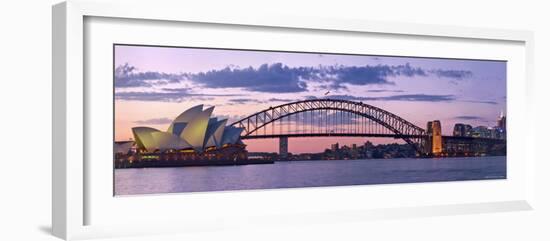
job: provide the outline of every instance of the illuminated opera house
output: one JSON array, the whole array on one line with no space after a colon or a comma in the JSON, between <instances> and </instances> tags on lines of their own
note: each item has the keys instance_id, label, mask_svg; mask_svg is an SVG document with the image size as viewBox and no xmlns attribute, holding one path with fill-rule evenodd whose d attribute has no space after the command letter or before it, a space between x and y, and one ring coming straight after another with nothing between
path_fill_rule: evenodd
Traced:
<instances>
[{"instance_id":1,"label":"illuminated opera house","mask_svg":"<svg viewBox=\"0 0 550 241\"><path fill-rule=\"evenodd\" d=\"M211 117L214 107L210 107L203 110L203 105L198 105L185 111L175 118L166 131L162 131L148 127L136 127L132 128L134 138L134 142L121 142L115 143L116 162L127 163L149 161L158 160L156 161L190 163L199 161L208 162L221 162L234 161L246 159L245 144L240 140L240 135L243 129L231 126L226 126L228 119L220 119Z\"/></svg>"}]
</instances>

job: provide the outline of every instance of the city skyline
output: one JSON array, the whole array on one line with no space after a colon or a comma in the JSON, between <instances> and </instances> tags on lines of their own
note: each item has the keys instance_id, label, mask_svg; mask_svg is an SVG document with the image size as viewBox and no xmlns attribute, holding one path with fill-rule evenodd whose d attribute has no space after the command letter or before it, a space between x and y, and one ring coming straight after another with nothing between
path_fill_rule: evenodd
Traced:
<instances>
[{"instance_id":1,"label":"city skyline","mask_svg":"<svg viewBox=\"0 0 550 241\"><path fill-rule=\"evenodd\" d=\"M431 120L441 120L444 135L452 135L454 123L465 123L475 126L481 125L494 126L501 112L506 111L506 62L499 61L353 55L252 51L116 45L115 50L115 141L131 139L131 128L137 126L152 126L158 129L166 129L174 117L182 111L198 104L215 107L213 116L227 118L229 123L266 108L298 100L322 98L342 99L364 102L392 112L422 128ZM246 140L249 151L276 151L277 140ZM290 152L316 152L320 148L313 146L308 138L291 139ZM367 138L354 138L342 137L337 139L341 144L364 143ZM323 147L328 143L335 143L334 138L317 138L313 141ZM387 140L373 139L373 143L400 142L393 139Z\"/></svg>"}]
</instances>

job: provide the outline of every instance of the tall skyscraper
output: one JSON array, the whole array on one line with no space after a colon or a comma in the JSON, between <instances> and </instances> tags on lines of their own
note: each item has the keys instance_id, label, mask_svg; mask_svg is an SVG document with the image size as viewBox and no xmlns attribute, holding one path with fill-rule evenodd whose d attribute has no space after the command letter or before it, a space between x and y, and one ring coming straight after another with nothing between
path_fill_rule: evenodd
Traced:
<instances>
[{"instance_id":1,"label":"tall skyscraper","mask_svg":"<svg viewBox=\"0 0 550 241\"><path fill-rule=\"evenodd\" d=\"M456 123L454 126L453 132L453 136L465 136L465 125L461 123Z\"/></svg>"},{"instance_id":2,"label":"tall skyscraper","mask_svg":"<svg viewBox=\"0 0 550 241\"><path fill-rule=\"evenodd\" d=\"M501 112L501 113L498 120L497 121L497 126L503 130L505 131L506 129L506 117L502 111Z\"/></svg>"},{"instance_id":3,"label":"tall skyscraper","mask_svg":"<svg viewBox=\"0 0 550 241\"><path fill-rule=\"evenodd\" d=\"M467 124L460 123L456 123L453 130L453 136L460 136L462 137L467 136L471 136L472 128L472 126Z\"/></svg>"}]
</instances>

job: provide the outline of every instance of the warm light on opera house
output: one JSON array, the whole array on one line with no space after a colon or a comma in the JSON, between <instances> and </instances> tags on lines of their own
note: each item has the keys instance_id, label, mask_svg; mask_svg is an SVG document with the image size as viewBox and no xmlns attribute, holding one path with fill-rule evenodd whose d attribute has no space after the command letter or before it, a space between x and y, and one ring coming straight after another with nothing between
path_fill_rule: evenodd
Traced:
<instances>
[{"instance_id":1,"label":"warm light on opera house","mask_svg":"<svg viewBox=\"0 0 550 241\"><path fill-rule=\"evenodd\" d=\"M135 162L151 160L170 162L195 161L236 161L240 159L246 159L245 144L240 140L240 135L243 129L231 126L226 126L228 119L220 119L211 116L215 107L210 107L203 110L203 105L198 105L181 113L178 117L174 119L166 131L162 131L148 127L133 127L132 130L135 141L123 142L119 142L115 143L115 154L120 162ZM172 163L168 165L176 165L178 164Z\"/></svg>"},{"instance_id":2,"label":"warm light on opera house","mask_svg":"<svg viewBox=\"0 0 550 241\"><path fill-rule=\"evenodd\" d=\"M220 148L228 144L243 144L239 137L243 129L230 126L226 126L227 119L221 120L211 117L214 107L203 110L203 105L198 105L187 110L178 116L171 124L166 132L147 127L136 127L132 128L137 147L141 150L149 152L159 151L192 149L198 152L202 152L211 147Z\"/></svg>"}]
</instances>

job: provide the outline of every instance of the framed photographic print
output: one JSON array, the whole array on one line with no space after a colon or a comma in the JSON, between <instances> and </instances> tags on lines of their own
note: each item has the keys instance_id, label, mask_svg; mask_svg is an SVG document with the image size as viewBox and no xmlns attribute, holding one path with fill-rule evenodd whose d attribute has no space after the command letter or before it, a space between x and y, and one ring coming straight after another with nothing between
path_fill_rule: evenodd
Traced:
<instances>
[{"instance_id":1,"label":"framed photographic print","mask_svg":"<svg viewBox=\"0 0 550 241\"><path fill-rule=\"evenodd\" d=\"M520 127L529 124L529 89L532 55L532 36L531 32L331 19L309 19L265 15L255 16L210 15L199 9L181 14L179 3L157 5L152 2L137 3L129 10L113 3L70 1L53 7L54 76L53 227L54 235L67 239L155 233L183 232L246 225L289 225L288 220L319 222L330 215L332 222L351 217L360 220L531 209L534 159L531 152L533 137ZM146 11L153 6L160 11Z\"/></svg>"},{"instance_id":2,"label":"framed photographic print","mask_svg":"<svg viewBox=\"0 0 550 241\"><path fill-rule=\"evenodd\" d=\"M202 48L114 44L114 177L114 194L118 195L307 187L471 180L506 179L506 61L360 55L350 54Z\"/></svg>"}]
</instances>

